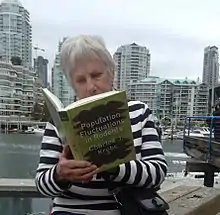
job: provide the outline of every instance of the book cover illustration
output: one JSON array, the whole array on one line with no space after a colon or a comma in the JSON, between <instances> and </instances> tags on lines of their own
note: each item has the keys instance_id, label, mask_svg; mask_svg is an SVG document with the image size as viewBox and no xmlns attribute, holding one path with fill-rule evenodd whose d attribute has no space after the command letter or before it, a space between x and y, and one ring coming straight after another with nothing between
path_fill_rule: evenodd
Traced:
<instances>
[{"instance_id":1,"label":"book cover illustration","mask_svg":"<svg viewBox=\"0 0 220 215\"><path fill-rule=\"evenodd\" d=\"M131 128L128 105L125 92L119 92L118 94L112 95L84 105L67 111L67 113L69 120L69 126L71 125L72 129L68 129L71 134L71 141L69 141L69 145L77 144L77 146L72 146L74 156L91 162L97 165L100 169L102 171L112 168L122 163L135 159L136 157ZM77 149L77 153L74 153L74 149ZM81 155L78 154L80 150Z\"/></svg>"}]
</instances>

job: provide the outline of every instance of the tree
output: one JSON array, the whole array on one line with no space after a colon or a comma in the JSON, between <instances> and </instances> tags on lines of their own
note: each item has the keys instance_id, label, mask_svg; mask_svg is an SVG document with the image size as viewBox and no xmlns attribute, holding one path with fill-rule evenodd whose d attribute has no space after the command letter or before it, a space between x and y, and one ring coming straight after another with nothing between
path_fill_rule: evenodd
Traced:
<instances>
[{"instance_id":1,"label":"tree","mask_svg":"<svg viewBox=\"0 0 220 215\"><path fill-rule=\"evenodd\" d=\"M12 64L15 65L22 65L22 61L20 57L15 56L14 55L11 59Z\"/></svg>"},{"instance_id":2,"label":"tree","mask_svg":"<svg viewBox=\"0 0 220 215\"><path fill-rule=\"evenodd\" d=\"M161 119L161 124L163 124L165 126L170 126L171 124L171 119L169 117L165 117Z\"/></svg>"}]
</instances>

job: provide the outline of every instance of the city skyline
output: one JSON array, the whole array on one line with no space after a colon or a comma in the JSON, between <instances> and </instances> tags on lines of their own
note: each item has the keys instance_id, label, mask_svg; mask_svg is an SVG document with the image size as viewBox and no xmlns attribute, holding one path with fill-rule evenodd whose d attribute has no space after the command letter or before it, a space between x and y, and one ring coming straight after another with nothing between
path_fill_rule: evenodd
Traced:
<instances>
[{"instance_id":1,"label":"city skyline","mask_svg":"<svg viewBox=\"0 0 220 215\"><path fill-rule=\"evenodd\" d=\"M118 89L127 91L127 87L131 81L140 81L146 79L149 75L154 76L156 75L152 70L153 65L152 60L153 58L151 49L149 47L136 42L130 43L129 44L122 42L117 48L113 55L116 63L116 76L115 78ZM59 99L66 105L67 105L74 100L74 93L72 89L69 85L62 72L60 66L60 53L61 46L63 42L68 36L65 35L58 43L58 49L55 53L56 55L54 59L49 63L53 63L53 68L49 77L52 77L49 82L51 84L52 82L52 90ZM29 13L19 0L4 0L2 4L2 9L10 12L9 16L5 16L4 11L2 14L2 23L3 34L7 34L7 31L4 33L5 25L9 31L16 31L13 35L18 35L23 34L27 34L22 32L25 31L26 33L26 23L22 25L24 30L18 33L16 29L20 30L20 25L16 27L10 24L13 21L16 25L21 22L20 18L23 14L19 15L15 20L14 15L20 12L25 10L25 14L24 18L28 23L30 25L30 29L32 29L29 17L31 13ZM44 54L38 54L38 50L42 50L47 53L45 49L40 45L37 44L32 46L32 51L33 53L35 48L35 56L33 56L35 64L33 70L36 74L41 80L44 86L48 84L47 77L47 65L48 62ZM14 46L11 46L10 36L5 38L10 40L9 42L3 38L6 48L8 44L9 53L13 51L14 53ZM210 71L212 63L207 64L208 60L204 58L204 64L207 68L203 71L210 73ZM36 58L37 56L37 61L41 59L43 60L41 63L36 64ZM218 55L215 56L215 61L219 61ZM215 71L215 78L220 77ZM28 61L29 57L26 62L24 58L24 67ZM32 37L30 37L30 44L32 44ZM192 78L185 74L185 78ZM212 54L210 54L210 59L213 59ZM197 77L191 79L197 80L198 75ZM169 78L168 73L165 78ZM157 75L161 78L165 76ZM43 64L44 58L46 63ZM174 74L171 78L175 78ZM147 97L143 100L148 100ZM19 53L21 55L17 57L24 56ZM16 39L13 44L18 40ZM37 85L33 87L37 88ZM205 49L205 55L206 53L206 48ZM16 47L19 45L14 45ZM39 57L41 55L44 57ZM23 39L23 35L21 38ZM204 82L204 76L203 79Z\"/></svg>"},{"instance_id":2,"label":"city skyline","mask_svg":"<svg viewBox=\"0 0 220 215\"><path fill-rule=\"evenodd\" d=\"M202 78L203 58L203 52L205 46L212 45L220 46L220 42L219 38L220 32L217 28L218 24L217 22L219 15L217 8L220 7L220 2L212 0L209 5L202 1L174 1L160 2L158 8L158 2L152 1L145 2L141 1L137 2L133 1L126 2L122 0L119 2L114 1L108 2L96 1L92 3L88 1L79 2L65 1L61 6L59 2L45 1L21 0L22 4L30 11L33 28L33 44L45 49L44 57L49 59L51 67L56 51L56 45L60 39L66 36L72 36L83 33L98 34L104 38L108 47L112 54L115 52L118 46L135 42L143 46L148 47L152 55L152 75L158 75L164 77L174 77L184 78L185 76L195 79L198 77ZM37 12L39 7L41 13ZM123 9L126 4L126 10ZM216 7L212 7L213 3ZM205 10L206 16L204 14Z\"/></svg>"}]
</instances>

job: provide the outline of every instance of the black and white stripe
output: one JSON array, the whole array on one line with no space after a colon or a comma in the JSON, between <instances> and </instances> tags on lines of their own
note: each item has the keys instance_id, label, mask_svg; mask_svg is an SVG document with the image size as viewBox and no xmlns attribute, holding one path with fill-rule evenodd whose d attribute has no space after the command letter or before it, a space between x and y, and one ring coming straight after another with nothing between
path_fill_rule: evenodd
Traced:
<instances>
[{"instance_id":1,"label":"black and white stripe","mask_svg":"<svg viewBox=\"0 0 220 215\"><path fill-rule=\"evenodd\" d=\"M62 149L62 145L56 128L48 122L42 142L40 153L40 161L37 169L36 180L36 184L39 191L44 195L54 198L53 211L68 211L72 212L75 208L77 212L88 210L112 210L117 209L112 195L108 191L104 179L95 176L91 183L85 184L78 183L66 184L58 184L54 176L55 169ZM115 183L134 185L140 187L155 188L160 186L164 179L167 171L167 165L161 144L159 140L158 134L154 126L153 117L150 110L146 104L136 101L128 101L129 109L136 154L137 159L125 164L120 165L118 173L114 180Z\"/></svg>"}]
</instances>

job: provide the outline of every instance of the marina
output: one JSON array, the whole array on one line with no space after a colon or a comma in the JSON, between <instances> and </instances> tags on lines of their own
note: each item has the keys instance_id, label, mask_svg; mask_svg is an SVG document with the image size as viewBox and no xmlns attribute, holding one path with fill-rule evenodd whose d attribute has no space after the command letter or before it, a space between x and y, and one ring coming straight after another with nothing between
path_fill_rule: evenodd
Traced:
<instances>
[{"instance_id":1,"label":"marina","mask_svg":"<svg viewBox=\"0 0 220 215\"><path fill-rule=\"evenodd\" d=\"M160 191L161 196L165 198L168 202L170 206L169 215L181 214L184 215L189 213L193 215L202 214L201 211L210 204L216 209L207 213L215 215L220 209L217 203L220 197L220 173L219 169L208 162L206 158L196 157L198 153L192 154L186 151L186 148L198 148L198 143L194 140L206 140L206 146L200 147L203 151L203 155L208 153L209 139L204 127L193 127L188 130L185 126L185 130L181 129L174 132L175 137L162 138L163 145L169 168L166 179L162 185ZM36 125L32 124L28 129L30 133L14 131L16 132L0 133L0 203L10 201L14 208L22 206L23 214L38 214L42 210L41 214L48 215L51 204L51 200L37 192L34 181L35 172L38 161L38 155L40 147L40 143L44 130L42 127L42 132L34 133L31 129ZM8 159L8 168L1 166L1 158L2 162ZM219 147L213 141L212 150ZM195 135L198 130L205 136L200 136ZM177 136L178 132L182 132L183 136ZM197 205L196 207L191 207L192 204ZM181 206L186 204L188 208ZM4 209L5 212L10 209ZM167 128L168 132L171 130ZM25 206L23 205L25 199ZM5 170L1 172L4 168Z\"/></svg>"},{"instance_id":2,"label":"marina","mask_svg":"<svg viewBox=\"0 0 220 215\"><path fill-rule=\"evenodd\" d=\"M27 120L23 121L6 119L0 119L0 133L18 133L35 134L39 134L37 133L43 134L45 126L46 126L46 122L33 121Z\"/></svg>"},{"instance_id":3,"label":"marina","mask_svg":"<svg viewBox=\"0 0 220 215\"><path fill-rule=\"evenodd\" d=\"M220 144L217 138L219 134L218 135L218 130L220 117L218 116L197 116L199 117L193 116L195 117L187 117L186 119L184 135L183 140L183 151L189 156L203 163L207 163L214 166L218 168L220 168ZM209 132L206 133L206 135L198 136L194 136L190 135L191 129L191 120L195 120L193 119L197 119L203 120L210 121L210 127Z\"/></svg>"},{"instance_id":4,"label":"marina","mask_svg":"<svg viewBox=\"0 0 220 215\"><path fill-rule=\"evenodd\" d=\"M188 136L195 137L208 137L210 133L210 128L208 127L203 126L201 127L196 126L196 127L190 129L192 130L188 131L188 130L183 128L183 127L179 129L173 129L173 130L170 128L163 129L162 134L161 140L173 139L177 139L182 140L184 139L184 132L188 134ZM188 133L189 132L189 135Z\"/></svg>"}]
</instances>

